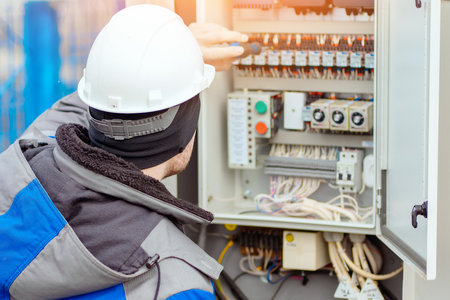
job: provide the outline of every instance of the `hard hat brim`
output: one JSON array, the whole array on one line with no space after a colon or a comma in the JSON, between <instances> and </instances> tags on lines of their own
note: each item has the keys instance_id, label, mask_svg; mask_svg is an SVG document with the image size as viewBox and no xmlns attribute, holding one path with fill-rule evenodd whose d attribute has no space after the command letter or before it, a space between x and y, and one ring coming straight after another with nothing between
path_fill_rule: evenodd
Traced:
<instances>
[{"instance_id":1,"label":"hard hat brim","mask_svg":"<svg viewBox=\"0 0 450 300\"><path fill-rule=\"evenodd\" d=\"M215 77L215 67L211 65L207 64L204 64L204 75L207 80L208 84L207 89L210 86Z\"/></svg>"},{"instance_id":2,"label":"hard hat brim","mask_svg":"<svg viewBox=\"0 0 450 300\"><path fill-rule=\"evenodd\" d=\"M159 110L168 108L182 103L188 100L192 97L198 94L209 87L212 83L215 77L215 70L214 66L208 64L204 64L202 84L199 85L191 91L192 95L186 99L181 99L175 103L173 103L167 107L159 107L154 110ZM123 113L138 113L149 112L149 110L116 110L111 108L88 100L87 93L90 93L86 89L85 75L80 80L78 86L78 93L81 100L87 105L97 109L110 112Z\"/></svg>"}]
</instances>

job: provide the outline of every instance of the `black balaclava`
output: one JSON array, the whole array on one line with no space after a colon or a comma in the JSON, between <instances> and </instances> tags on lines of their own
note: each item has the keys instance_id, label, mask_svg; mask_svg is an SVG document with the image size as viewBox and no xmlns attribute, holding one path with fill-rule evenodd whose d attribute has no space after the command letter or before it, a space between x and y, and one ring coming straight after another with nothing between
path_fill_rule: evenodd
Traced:
<instances>
[{"instance_id":1,"label":"black balaclava","mask_svg":"<svg viewBox=\"0 0 450 300\"><path fill-rule=\"evenodd\" d=\"M199 117L200 107L199 94L189 100L179 105L179 108L172 123L165 130L147 135L135 137L123 140L116 140L106 136L91 125L89 127L89 137L92 145L98 147L116 155L134 164L140 169L144 169L156 166L168 160L183 151L192 138L196 130ZM148 113L130 114L122 114L105 112L89 107L92 118L99 120L110 120L114 119L129 120L138 120L148 118L165 112L166 110Z\"/></svg>"}]
</instances>

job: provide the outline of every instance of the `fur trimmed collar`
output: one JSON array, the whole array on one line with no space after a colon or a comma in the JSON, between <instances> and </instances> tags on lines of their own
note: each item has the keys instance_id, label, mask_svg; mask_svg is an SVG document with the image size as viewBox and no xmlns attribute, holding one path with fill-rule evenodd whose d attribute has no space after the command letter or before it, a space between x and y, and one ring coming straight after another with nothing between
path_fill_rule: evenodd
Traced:
<instances>
[{"instance_id":1,"label":"fur trimmed collar","mask_svg":"<svg viewBox=\"0 0 450 300\"><path fill-rule=\"evenodd\" d=\"M57 129L56 136L57 142L62 151L78 164L91 171L119 182L181 209L201 217L209 221L213 221L213 216L211 212L206 211L191 203L177 198L172 195L161 182L149 176L143 174L135 165L124 160L119 157L104 150L90 145L89 143L88 130L83 126L76 124L66 124L61 126Z\"/></svg>"}]
</instances>

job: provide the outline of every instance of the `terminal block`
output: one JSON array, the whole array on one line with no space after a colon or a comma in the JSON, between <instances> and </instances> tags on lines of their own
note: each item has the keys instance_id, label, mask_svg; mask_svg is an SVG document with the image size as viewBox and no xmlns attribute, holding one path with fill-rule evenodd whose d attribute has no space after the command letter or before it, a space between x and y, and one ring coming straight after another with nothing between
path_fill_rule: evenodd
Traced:
<instances>
[{"instance_id":1,"label":"terminal block","mask_svg":"<svg viewBox=\"0 0 450 300\"><path fill-rule=\"evenodd\" d=\"M358 80L369 81L373 80L374 56L374 42L373 35L367 34L339 34L277 33L254 33L248 32L249 42L261 45L261 52L238 60L234 63L237 77L264 78L287 78L341 80Z\"/></svg>"}]
</instances>

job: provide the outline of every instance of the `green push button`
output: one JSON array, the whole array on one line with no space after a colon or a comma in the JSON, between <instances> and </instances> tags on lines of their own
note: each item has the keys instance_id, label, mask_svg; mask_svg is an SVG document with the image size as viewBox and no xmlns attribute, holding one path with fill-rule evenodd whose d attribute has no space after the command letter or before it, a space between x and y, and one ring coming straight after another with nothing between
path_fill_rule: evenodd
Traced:
<instances>
[{"instance_id":1,"label":"green push button","mask_svg":"<svg viewBox=\"0 0 450 300\"><path fill-rule=\"evenodd\" d=\"M263 101L258 101L255 105L255 107L256 111L260 114L264 114L267 110L267 106L265 102Z\"/></svg>"}]
</instances>

